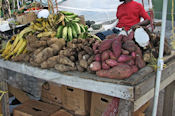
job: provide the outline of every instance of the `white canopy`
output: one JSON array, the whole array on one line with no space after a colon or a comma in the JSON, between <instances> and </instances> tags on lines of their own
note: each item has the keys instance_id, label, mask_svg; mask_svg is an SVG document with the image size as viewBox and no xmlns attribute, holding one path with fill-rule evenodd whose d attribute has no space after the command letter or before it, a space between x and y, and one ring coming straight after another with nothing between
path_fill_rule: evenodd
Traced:
<instances>
[{"instance_id":1,"label":"white canopy","mask_svg":"<svg viewBox=\"0 0 175 116\"><path fill-rule=\"evenodd\" d=\"M58 5L59 10L71 11L76 13L80 15L84 15L86 20L93 20L97 22L102 22L114 19L116 18L116 15L117 7L122 3L117 0L85 0L57 0L58 4ZM145 11L146 10L150 9L149 8L148 0L144 0ZM49 0L41 0L42 1L43 5L47 6L47 1ZM142 3L142 0L134 0L141 3ZM53 4L55 4L55 0L51 0L53 1ZM40 0L36 0L39 2ZM152 8L152 5L151 6Z\"/></svg>"}]
</instances>

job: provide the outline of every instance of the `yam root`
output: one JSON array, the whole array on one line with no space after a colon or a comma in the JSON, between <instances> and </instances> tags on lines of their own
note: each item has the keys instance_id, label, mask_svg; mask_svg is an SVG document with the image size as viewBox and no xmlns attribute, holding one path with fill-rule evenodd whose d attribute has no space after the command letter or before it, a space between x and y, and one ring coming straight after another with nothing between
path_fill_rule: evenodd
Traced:
<instances>
[{"instance_id":1,"label":"yam root","mask_svg":"<svg viewBox=\"0 0 175 116\"><path fill-rule=\"evenodd\" d=\"M80 65L77 61L76 64L76 66L78 71L83 72L86 70L82 67Z\"/></svg>"},{"instance_id":2,"label":"yam root","mask_svg":"<svg viewBox=\"0 0 175 116\"><path fill-rule=\"evenodd\" d=\"M80 66L86 69L88 66L88 62L86 60L82 59L79 61Z\"/></svg>"},{"instance_id":3,"label":"yam root","mask_svg":"<svg viewBox=\"0 0 175 116\"><path fill-rule=\"evenodd\" d=\"M53 56L53 49L49 47L44 49L42 51L34 57L34 61L39 64L46 60L50 57Z\"/></svg>"},{"instance_id":4,"label":"yam root","mask_svg":"<svg viewBox=\"0 0 175 116\"><path fill-rule=\"evenodd\" d=\"M45 41L36 41L31 43L30 44L30 45L32 48L36 48L43 47L47 46L47 42Z\"/></svg>"},{"instance_id":5,"label":"yam root","mask_svg":"<svg viewBox=\"0 0 175 116\"><path fill-rule=\"evenodd\" d=\"M74 71L77 69L74 67L69 66L62 64L56 64L55 67L55 69L61 72Z\"/></svg>"},{"instance_id":6,"label":"yam root","mask_svg":"<svg viewBox=\"0 0 175 116\"><path fill-rule=\"evenodd\" d=\"M75 67L74 61L73 63L68 57L59 55L57 57L57 62L60 64L69 65L67 66Z\"/></svg>"},{"instance_id":7,"label":"yam root","mask_svg":"<svg viewBox=\"0 0 175 116\"><path fill-rule=\"evenodd\" d=\"M83 55L87 54L86 53L85 51L82 51L78 53L78 58L79 60L83 59Z\"/></svg>"},{"instance_id":8,"label":"yam root","mask_svg":"<svg viewBox=\"0 0 175 116\"><path fill-rule=\"evenodd\" d=\"M49 58L48 58L46 62L45 60L42 64L41 62L41 68L54 68L54 67L57 63L57 56L54 56Z\"/></svg>"},{"instance_id":9,"label":"yam root","mask_svg":"<svg viewBox=\"0 0 175 116\"><path fill-rule=\"evenodd\" d=\"M33 56L35 56L41 52L44 48L45 47L42 47L37 49L33 52Z\"/></svg>"},{"instance_id":10,"label":"yam root","mask_svg":"<svg viewBox=\"0 0 175 116\"><path fill-rule=\"evenodd\" d=\"M53 44L55 44L62 47L65 45L65 40L63 39L53 38L51 38L47 40L48 47L49 46Z\"/></svg>"},{"instance_id":11,"label":"yam root","mask_svg":"<svg viewBox=\"0 0 175 116\"><path fill-rule=\"evenodd\" d=\"M84 54L82 59L86 60L87 61L90 57L90 55L89 54L85 54L85 56Z\"/></svg>"},{"instance_id":12,"label":"yam root","mask_svg":"<svg viewBox=\"0 0 175 116\"><path fill-rule=\"evenodd\" d=\"M93 53L93 49L91 47L85 46L83 47L84 51L85 51L90 55L94 54Z\"/></svg>"},{"instance_id":13,"label":"yam root","mask_svg":"<svg viewBox=\"0 0 175 116\"><path fill-rule=\"evenodd\" d=\"M101 70L96 72L96 74L97 76L110 78L123 79L130 77L133 73L132 68L128 65L124 64L120 64L108 70Z\"/></svg>"},{"instance_id":14,"label":"yam root","mask_svg":"<svg viewBox=\"0 0 175 116\"><path fill-rule=\"evenodd\" d=\"M93 61L94 59L94 56L91 56L87 61L89 66Z\"/></svg>"},{"instance_id":15,"label":"yam root","mask_svg":"<svg viewBox=\"0 0 175 116\"><path fill-rule=\"evenodd\" d=\"M74 55L75 53L76 52L72 49L68 48L69 49L61 50L60 49L59 55L68 56L68 57Z\"/></svg>"},{"instance_id":16,"label":"yam root","mask_svg":"<svg viewBox=\"0 0 175 116\"><path fill-rule=\"evenodd\" d=\"M74 62L76 60L75 56L70 56L69 59Z\"/></svg>"}]
</instances>

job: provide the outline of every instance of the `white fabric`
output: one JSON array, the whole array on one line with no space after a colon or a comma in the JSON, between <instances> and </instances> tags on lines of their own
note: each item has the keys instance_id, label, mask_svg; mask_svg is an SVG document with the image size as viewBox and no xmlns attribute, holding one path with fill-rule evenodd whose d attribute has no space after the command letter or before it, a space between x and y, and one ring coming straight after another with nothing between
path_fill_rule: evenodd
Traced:
<instances>
[{"instance_id":1,"label":"white fabric","mask_svg":"<svg viewBox=\"0 0 175 116\"><path fill-rule=\"evenodd\" d=\"M117 7L122 3L118 1L120 0L57 0L58 4L58 6L59 10L63 10L70 11L74 12L80 15L84 15L86 20L92 20L98 22L103 22L108 21L114 19L116 19L116 15ZM148 0L144 0L145 9L148 10L149 8ZM42 0L43 4L46 5L47 5L47 0ZM140 3L142 3L142 0L134 0ZM53 1L53 4L55 4L55 0L51 0ZM41 0L37 0L38 2Z\"/></svg>"}]
</instances>

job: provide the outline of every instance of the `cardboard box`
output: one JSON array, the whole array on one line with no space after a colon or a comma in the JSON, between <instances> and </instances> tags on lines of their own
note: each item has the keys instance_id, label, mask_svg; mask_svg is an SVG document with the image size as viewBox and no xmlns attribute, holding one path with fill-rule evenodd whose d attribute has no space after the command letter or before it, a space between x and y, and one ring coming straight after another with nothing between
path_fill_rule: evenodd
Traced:
<instances>
[{"instance_id":1,"label":"cardboard box","mask_svg":"<svg viewBox=\"0 0 175 116\"><path fill-rule=\"evenodd\" d=\"M13 116L53 116L53 114L55 114L60 108L61 107L49 104L34 100L30 100L16 107L13 112Z\"/></svg>"},{"instance_id":2,"label":"cardboard box","mask_svg":"<svg viewBox=\"0 0 175 116\"><path fill-rule=\"evenodd\" d=\"M47 103L53 104L56 105L61 105L62 104L62 100L60 99L62 99L61 96L61 85L59 85L54 83L48 82L50 83L47 82L42 85L41 100Z\"/></svg>"},{"instance_id":3,"label":"cardboard box","mask_svg":"<svg viewBox=\"0 0 175 116\"><path fill-rule=\"evenodd\" d=\"M60 110L51 116L73 116L73 115L69 113L62 109Z\"/></svg>"},{"instance_id":4,"label":"cardboard box","mask_svg":"<svg viewBox=\"0 0 175 116\"><path fill-rule=\"evenodd\" d=\"M91 97L91 93L86 91L70 87L66 86L63 86L62 89L62 96L63 94L62 100L63 106L64 108L74 112L77 116L78 115L84 116L89 115L90 111L90 105Z\"/></svg>"},{"instance_id":5,"label":"cardboard box","mask_svg":"<svg viewBox=\"0 0 175 116\"><path fill-rule=\"evenodd\" d=\"M112 101L113 97L101 94L96 93L92 93L91 102L91 107L90 116L102 116L102 115L107 109L109 105ZM117 114L115 115L117 116Z\"/></svg>"},{"instance_id":6,"label":"cardboard box","mask_svg":"<svg viewBox=\"0 0 175 116\"><path fill-rule=\"evenodd\" d=\"M31 22L35 20L37 17L35 13L29 12L31 13L25 13L24 15L16 16L17 23L18 22L21 24L26 24Z\"/></svg>"}]
</instances>

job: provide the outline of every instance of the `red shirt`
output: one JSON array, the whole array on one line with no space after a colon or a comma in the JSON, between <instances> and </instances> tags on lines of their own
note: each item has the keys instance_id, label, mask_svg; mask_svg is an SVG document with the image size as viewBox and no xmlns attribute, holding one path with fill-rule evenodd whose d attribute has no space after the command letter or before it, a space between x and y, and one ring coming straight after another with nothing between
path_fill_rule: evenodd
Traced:
<instances>
[{"instance_id":1,"label":"red shirt","mask_svg":"<svg viewBox=\"0 0 175 116\"><path fill-rule=\"evenodd\" d=\"M127 30L128 31L132 26L139 23L140 21L141 16L143 19L144 17L144 21L146 19L150 20L150 17L149 16L142 5L142 4L139 3L132 0L133 1L127 2L129 3L124 3L120 5L119 6L117 10L117 11L116 15L119 20L118 25L117 23L117 27L121 28L124 27L126 31Z\"/></svg>"}]
</instances>

